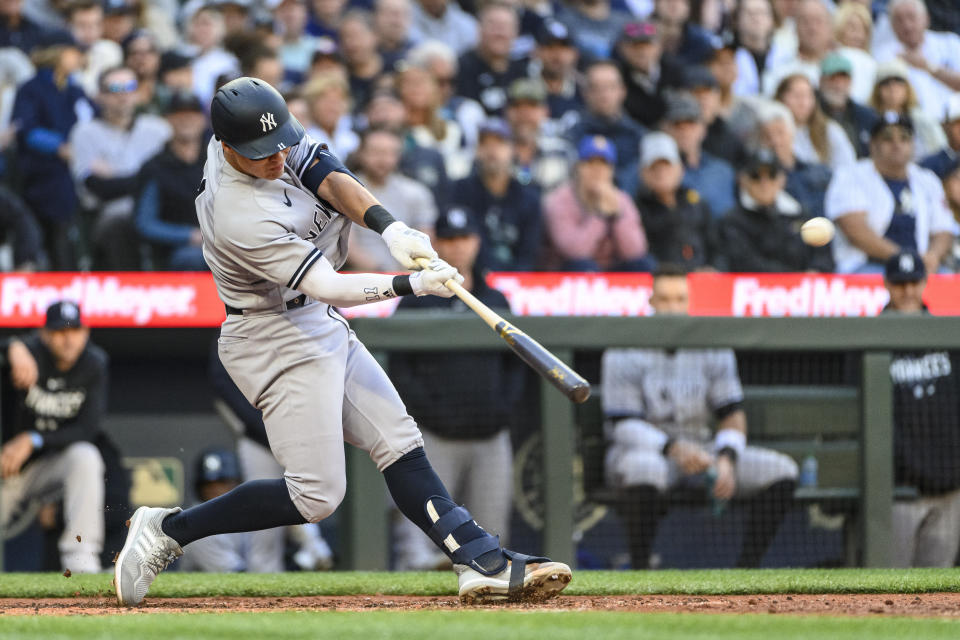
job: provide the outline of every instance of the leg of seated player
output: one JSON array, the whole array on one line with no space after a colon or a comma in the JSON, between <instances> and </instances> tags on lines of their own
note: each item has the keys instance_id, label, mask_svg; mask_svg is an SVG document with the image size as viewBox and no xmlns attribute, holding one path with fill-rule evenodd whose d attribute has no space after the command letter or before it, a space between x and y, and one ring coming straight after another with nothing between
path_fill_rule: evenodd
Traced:
<instances>
[{"instance_id":1,"label":"leg of seated player","mask_svg":"<svg viewBox=\"0 0 960 640\"><path fill-rule=\"evenodd\" d=\"M59 477L63 487L63 506L64 530L58 542L63 568L82 573L98 573L101 569L100 558L104 537L104 476L105 466L100 453L96 446L88 442L74 442L58 455L59 462L49 471Z\"/></svg>"},{"instance_id":2,"label":"leg of seated player","mask_svg":"<svg viewBox=\"0 0 960 640\"><path fill-rule=\"evenodd\" d=\"M606 457L605 466L608 484L619 489L618 512L626 530L628 547L630 551L632 569L647 569L650 565L650 557L659 522L666 510L663 494L671 483L671 478L679 477L679 471L675 469L671 475L671 465L661 452L653 448L644 448L635 443L628 447L611 447Z\"/></svg>"},{"instance_id":3,"label":"leg of seated player","mask_svg":"<svg viewBox=\"0 0 960 640\"><path fill-rule=\"evenodd\" d=\"M908 568L914 566L920 527L930 512L931 508L926 499L921 498L916 500L895 500L892 509L892 551L891 566L898 568Z\"/></svg>"},{"instance_id":4,"label":"leg of seated player","mask_svg":"<svg viewBox=\"0 0 960 640\"><path fill-rule=\"evenodd\" d=\"M932 506L929 514L920 525L917 535L914 567L953 567L960 542L960 489L941 495L925 498Z\"/></svg>"},{"instance_id":5,"label":"leg of seated player","mask_svg":"<svg viewBox=\"0 0 960 640\"><path fill-rule=\"evenodd\" d=\"M503 541L509 540L510 519L512 507L513 481L512 449L509 432L504 430L490 437L480 440L468 441L467 451L472 452L466 465L466 475L464 499L473 506L473 511L478 520L486 526L499 533Z\"/></svg>"},{"instance_id":6,"label":"leg of seated player","mask_svg":"<svg viewBox=\"0 0 960 640\"><path fill-rule=\"evenodd\" d=\"M745 498L746 510L743 541L737 567L758 567L782 521L792 506L798 470L795 460L781 453L763 448L747 446L737 460L737 496Z\"/></svg>"},{"instance_id":7,"label":"leg of seated player","mask_svg":"<svg viewBox=\"0 0 960 640\"><path fill-rule=\"evenodd\" d=\"M506 598L547 598L562 590L572 577L568 566L539 557L532 557L502 549L497 538L482 529L464 507L457 506L434 471L424 452L419 432L386 374L365 348L351 335L343 409L344 439L365 449L383 473L389 490L399 510L426 533L450 558L459 577L460 600L467 603Z\"/></svg>"}]
</instances>

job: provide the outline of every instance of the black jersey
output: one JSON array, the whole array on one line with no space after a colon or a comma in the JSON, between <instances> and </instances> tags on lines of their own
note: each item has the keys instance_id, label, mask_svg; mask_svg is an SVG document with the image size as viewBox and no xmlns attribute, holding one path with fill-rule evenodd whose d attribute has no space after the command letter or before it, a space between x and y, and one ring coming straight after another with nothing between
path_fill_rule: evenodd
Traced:
<instances>
[{"instance_id":1,"label":"black jersey","mask_svg":"<svg viewBox=\"0 0 960 640\"><path fill-rule=\"evenodd\" d=\"M59 450L77 441L97 442L106 405L108 356L98 346L89 343L72 368L64 372L57 370L52 355L36 334L21 339L38 363L38 382L29 389L14 391L9 413L13 429L3 428L4 441L20 432L35 431L42 436L44 443L40 453Z\"/></svg>"},{"instance_id":2,"label":"black jersey","mask_svg":"<svg viewBox=\"0 0 960 640\"><path fill-rule=\"evenodd\" d=\"M916 487L924 494L938 494L960 487L960 363L960 357L956 352L944 351L923 351L895 352L890 370L894 396L894 441L896 482Z\"/></svg>"}]
</instances>

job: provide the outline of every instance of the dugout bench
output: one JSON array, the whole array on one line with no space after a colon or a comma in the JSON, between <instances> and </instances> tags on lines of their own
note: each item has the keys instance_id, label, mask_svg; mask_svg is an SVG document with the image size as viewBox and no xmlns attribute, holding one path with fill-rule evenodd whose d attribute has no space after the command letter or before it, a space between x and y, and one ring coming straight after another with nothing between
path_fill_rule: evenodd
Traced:
<instances>
[{"instance_id":1,"label":"dugout bench","mask_svg":"<svg viewBox=\"0 0 960 640\"><path fill-rule=\"evenodd\" d=\"M828 432L823 415L846 416L833 426L840 430L819 443L820 487L797 493L801 500L854 504L858 515L856 531L849 534L859 543L859 565L869 567L890 566L892 503L896 494L893 482L892 386L889 371L894 349L960 349L957 317L795 318L655 317L534 317L508 318L567 363L573 363L576 350L597 352L612 347L732 348L739 352L852 352L859 361L859 377L855 387L831 390L824 396L763 398L752 389L747 400L753 440L759 443L780 439L787 448L791 439L758 432L762 423L790 425L774 419L778 414L809 430ZM571 404L546 381L541 381L541 428L543 437L544 553L558 560L573 562L575 555L573 512L574 480L571 471L577 450L577 411L590 410ZM481 349L507 348L481 321L468 315L402 311L388 319L369 318L355 319L350 323L371 351L383 353L417 350L440 352L458 348ZM354 502L359 495L348 490L346 509L361 535L376 536L379 527L361 518L371 513ZM349 482L369 486L369 465L350 455ZM808 452L805 442L790 453L802 457ZM367 567L362 553L356 552L357 567ZM357 537L356 549L371 548Z\"/></svg>"},{"instance_id":2,"label":"dugout bench","mask_svg":"<svg viewBox=\"0 0 960 640\"><path fill-rule=\"evenodd\" d=\"M795 505L804 507L823 522L841 517L845 566L860 565L860 538L861 408L858 388L850 385L744 385L744 402L749 444L779 451L791 456L800 467L807 456L813 455L818 462L818 483L814 486L798 486L794 495ZM576 408L576 419L584 465L584 488L588 499L609 506L617 511L629 509L629 494L604 485L603 460L607 445L603 433L602 386L595 386L595 392L587 403ZM708 507L708 500L704 492L680 489L668 493L667 502L672 505ZM910 487L894 487L896 499L916 498L916 490Z\"/></svg>"}]
</instances>

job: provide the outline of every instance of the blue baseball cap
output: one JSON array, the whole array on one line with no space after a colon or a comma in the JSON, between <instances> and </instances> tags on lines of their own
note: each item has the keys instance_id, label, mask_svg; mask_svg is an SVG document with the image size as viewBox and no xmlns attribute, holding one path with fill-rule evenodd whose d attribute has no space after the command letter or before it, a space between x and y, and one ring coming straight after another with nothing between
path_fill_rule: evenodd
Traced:
<instances>
[{"instance_id":1,"label":"blue baseball cap","mask_svg":"<svg viewBox=\"0 0 960 640\"><path fill-rule=\"evenodd\" d=\"M470 210L461 205L455 205L440 214L435 222L435 234L437 238L448 238L468 236L480 233L480 225Z\"/></svg>"},{"instance_id":2,"label":"blue baseball cap","mask_svg":"<svg viewBox=\"0 0 960 640\"><path fill-rule=\"evenodd\" d=\"M490 117L483 121L478 128L478 140L488 134L497 136L506 141L511 141L513 137L512 132L508 124L502 118Z\"/></svg>"},{"instance_id":3,"label":"blue baseball cap","mask_svg":"<svg viewBox=\"0 0 960 640\"><path fill-rule=\"evenodd\" d=\"M585 136L580 142L578 148L578 156L580 161L596 158L600 158L612 165L616 164L616 150L612 143L605 137L600 135Z\"/></svg>"},{"instance_id":4,"label":"blue baseball cap","mask_svg":"<svg viewBox=\"0 0 960 640\"><path fill-rule=\"evenodd\" d=\"M895 283L916 282L922 280L926 277L926 267L921 257L917 251L908 248L893 256L886 262L885 266L884 275L886 280L891 283Z\"/></svg>"},{"instance_id":5,"label":"blue baseball cap","mask_svg":"<svg viewBox=\"0 0 960 640\"><path fill-rule=\"evenodd\" d=\"M59 330L69 328L79 328L84 326L82 320L80 309L76 302L68 300L62 300L52 304L47 308L44 327L49 330Z\"/></svg>"}]
</instances>

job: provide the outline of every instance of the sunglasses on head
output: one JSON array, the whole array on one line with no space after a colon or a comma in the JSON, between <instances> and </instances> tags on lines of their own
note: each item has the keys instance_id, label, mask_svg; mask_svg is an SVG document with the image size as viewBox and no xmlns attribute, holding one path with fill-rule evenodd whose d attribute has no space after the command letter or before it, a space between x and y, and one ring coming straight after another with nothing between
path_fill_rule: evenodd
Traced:
<instances>
[{"instance_id":1,"label":"sunglasses on head","mask_svg":"<svg viewBox=\"0 0 960 640\"><path fill-rule=\"evenodd\" d=\"M106 84L105 89L107 93L129 93L137 90L138 86L137 80L133 79L125 82L110 82Z\"/></svg>"},{"instance_id":2,"label":"sunglasses on head","mask_svg":"<svg viewBox=\"0 0 960 640\"><path fill-rule=\"evenodd\" d=\"M757 181L764 179L774 180L780 177L782 171L773 169L765 170L758 170L750 171L747 175L752 181Z\"/></svg>"},{"instance_id":3,"label":"sunglasses on head","mask_svg":"<svg viewBox=\"0 0 960 640\"><path fill-rule=\"evenodd\" d=\"M879 139L885 142L891 142L895 141L900 142L907 142L912 140L912 136L907 132L903 130L889 130L880 134Z\"/></svg>"}]
</instances>

